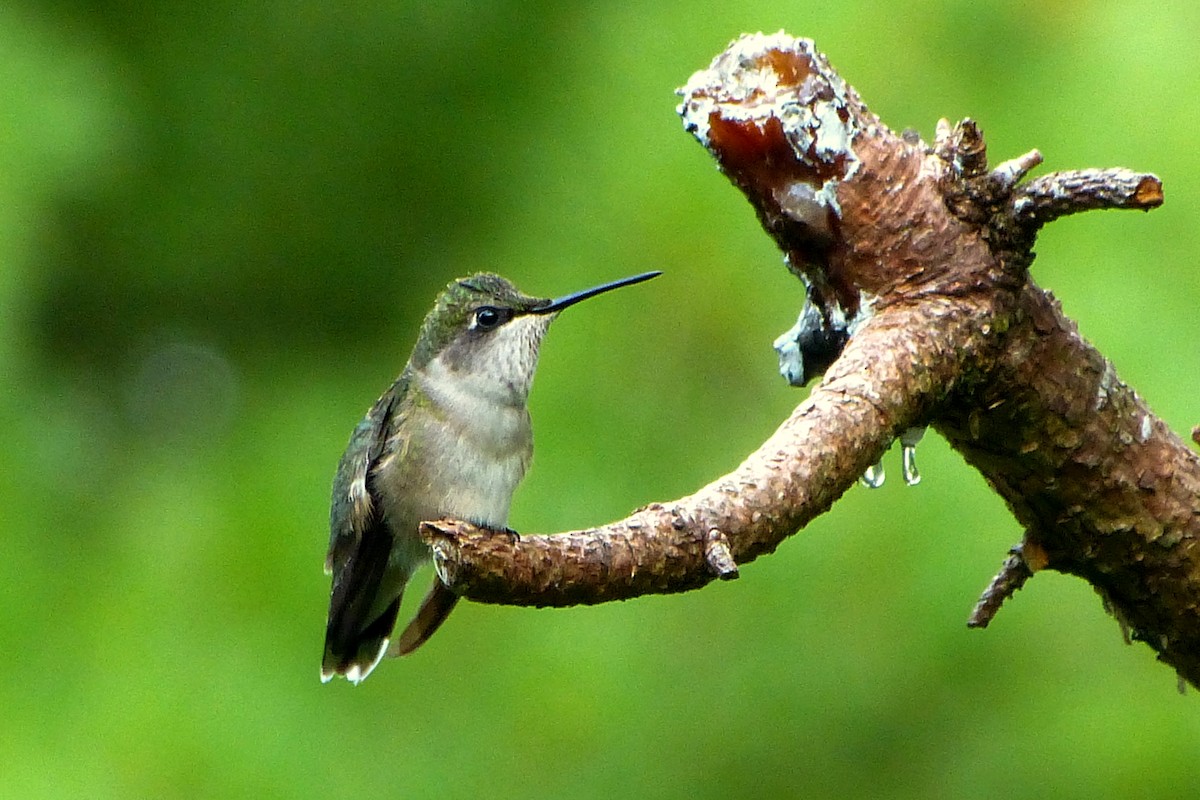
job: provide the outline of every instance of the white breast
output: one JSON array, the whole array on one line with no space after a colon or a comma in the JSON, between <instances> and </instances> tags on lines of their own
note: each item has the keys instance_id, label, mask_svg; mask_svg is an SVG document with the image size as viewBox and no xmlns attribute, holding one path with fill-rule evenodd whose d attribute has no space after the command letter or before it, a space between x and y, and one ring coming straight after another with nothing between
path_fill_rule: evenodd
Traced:
<instances>
[{"instance_id":1,"label":"white breast","mask_svg":"<svg viewBox=\"0 0 1200 800\"><path fill-rule=\"evenodd\" d=\"M495 527L506 526L513 493L527 470L532 450L531 424L523 396L517 398L484 375L453 372L440 359L435 358L415 376L419 389L432 407L425 424L418 423L411 431L419 451L402 460L416 467L422 485L405 487L411 499L414 490L431 507L420 510L426 514L455 516Z\"/></svg>"}]
</instances>

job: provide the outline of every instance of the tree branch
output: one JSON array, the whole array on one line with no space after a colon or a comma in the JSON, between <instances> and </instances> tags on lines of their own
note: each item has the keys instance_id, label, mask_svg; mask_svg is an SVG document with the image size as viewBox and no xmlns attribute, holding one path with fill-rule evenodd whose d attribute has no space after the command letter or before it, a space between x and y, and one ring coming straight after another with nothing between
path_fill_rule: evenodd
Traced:
<instances>
[{"instance_id":1,"label":"tree branch","mask_svg":"<svg viewBox=\"0 0 1200 800\"><path fill-rule=\"evenodd\" d=\"M476 601L563 606L694 589L767 552L826 509L909 427L931 423L982 473L1027 528L1026 537L979 603L970 624L986 626L1005 599L1042 566L1082 576L1096 586L1115 615L1193 685L1200 677L1200 460L1145 407L1027 274L1037 230L1060 215L1096 208L1153 208L1163 201L1158 178L1125 170L1061 172L1019 183L1042 159L1036 150L988 170L985 140L974 122L939 123L934 145L894 134L873 115L810 42L781 35L741 37L681 89L683 122L747 198L805 286L793 377L829 364L824 378L776 432L734 471L679 501L653 504L602 528L548 536L503 536L449 519L423 525L440 578L457 592Z\"/></svg>"},{"instance_id":2,"label":"tree branch","mask_svg":"<svg viewBox=\"0 0 1200 800\"><path fill-rule=\"evenodd\" d=\"M735 563L744 563L773 550L786 538L832 505L887 448L896 434L921 419L965 367L966 353L945 349L942 331L956 330L955 341L968 340L978 326L970 314L949 303L934 302L878 313L857 333L825 379L764 444L733 471L693 494L667 504L653 504L620 521L599 528L557 535L523 535L516 540L461 521L444 520L424 525L423 532L432 545L439 577L462 595L478 601L541 606L559 606L624 599L644 594L687 591L720 577L709 561L712 541L723 536Z\"/></svg>"}]
</instances>

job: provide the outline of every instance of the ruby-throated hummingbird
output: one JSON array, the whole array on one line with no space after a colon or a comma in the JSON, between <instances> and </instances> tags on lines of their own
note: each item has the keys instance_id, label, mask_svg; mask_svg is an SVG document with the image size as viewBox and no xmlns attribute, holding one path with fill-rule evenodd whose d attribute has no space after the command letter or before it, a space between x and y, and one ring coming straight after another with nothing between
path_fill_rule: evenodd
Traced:
<instances>
[{"instance_id":1,"label":"ruby-throated hummingbird","mask_svg":"<svg viewBox=\"0 0 1200 800\"><path fill-rule=\"evenodd\" d=\"M416 569L431 557L418 532L419 522L452 516L500 531L506 528L512 495L527 469L532 453L531 422L526 404L543 336L556 315L568 306L606 291L657 277L655 270L554 299L530 298L498 275L479 274L449 283L426 318L411 356L402 373L354 429L333 481L330 545L324 569L333 576L321 677L324 682L339 674L356 683L366 678L384 655L404 655L418 648L439 626L454 607L458 597L437 579L413 619L395 641L391 641L404 588Z\"/></svg>"}]
</instances>

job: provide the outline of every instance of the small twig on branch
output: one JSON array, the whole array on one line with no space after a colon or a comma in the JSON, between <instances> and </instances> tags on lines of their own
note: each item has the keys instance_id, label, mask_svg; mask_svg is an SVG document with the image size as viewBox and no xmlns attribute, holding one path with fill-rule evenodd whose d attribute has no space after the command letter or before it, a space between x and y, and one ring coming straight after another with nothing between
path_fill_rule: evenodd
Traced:
<instances>
[{"instance_id":1,"label":"small twig on branch","mask_svg":"<svg viewBox=\"0 0 1200 800\"><path fill-rule=\"evenodd\" d=\"M1161 205L1163 201L1162 184L1156 176L1124 169L1092 169L1057 172L1034 179L1019 187L1012 200L1012 209L1018 219L1029 224L1041 226L1063 216L1089 210L1106 209L1150 210Z\"/></svg>"},{"instance_id":2,"label":"small twig on branch","mask_svg":"<svg viewBox=\"0 0 1200 800\"><path fill-rule=\"evenodd\" d=\"M713 573L721 580L731 580L739 577L739 570L729 545L728 539L723 532L715 528L710 530L706 546L706 560Z\"/></svg>"},{"instance_id":3,"label":"small twig on branch","mask_svg":"<svg viewBox=\"0 0 1200 800\"><path fill-rule=\"evenodd\" d=\"M945 163L956 179L968 180L984 176L987 169L987 153L986 144L981 131L973 119L966 118L953 127L948 119L943 118L938 120L935 131L935 141L934 154Z\"/></svg>"},{"instance_id":4,"label":"small twig on branch","mask_svg":"<svg viewBox=\"0 0 1200 800\"><path fill-rule=\"evenodd\" d=\"M999 610L1002 604L1020 589L1033 574L1045 566L1047 560L1044 551L1034 542L1027 538L1023 543L1012 548L999 573L994 577L974 608L966 624L971 628L986 628Z\"/></svg>"},{"instance_id":5,"label":"small twig on branch","mask_svg":"<svg viewBox=\"0 0 1200 800\"><path fill-rule=\"evenodd\" d=\"M1034 168L1043 162L1043 157L1039 150L1034 149L1018 157L1004 161L996 166L990 173L992 178L1002 190L1010 190Z\"/></svg>"}]
</instances>

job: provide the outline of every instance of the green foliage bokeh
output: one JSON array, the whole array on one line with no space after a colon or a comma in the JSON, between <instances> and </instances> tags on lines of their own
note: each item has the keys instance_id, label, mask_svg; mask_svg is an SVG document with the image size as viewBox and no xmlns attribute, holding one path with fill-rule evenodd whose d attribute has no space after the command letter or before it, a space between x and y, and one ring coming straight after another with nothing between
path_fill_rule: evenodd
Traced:
<instances>
[{"instance_id":1,"label":"green foliage bokeh","mask_svg":"<svg viewBox=\"0 0 1200 800\"><path fill-rule=\"evenodd\" d=\"M1092 214L1057 222L1040 238L1035 274L1175 430L1194 425L1200 274L1196 269L1200 152L1190 142L1200 107L1200 12L1185 2L842 3L622 4L360 2L347 9L311 2L181 4L11 1L0 8L0 362L8 376L0 503L4 516L0 759L5 797L218 797L1177 797L1196 785L1200 731L1194 703L1144 646L1128 647L1085 583L1050 573L1031 581L985 633L965 630L966 613L1021 532L1002 504L935 434L919 450L925 483L909 490L893 478L881 491L852 490L832 511L732 581L689 594L562 612L465 605L414 658L385 662L362 687L317 682L328 582L322 573L330 477L352 425L403 364L422 314L448 279L485 268L503 273L531 293L552 295L655 267L666 276L564 313L547 340L531 403L538 453L510 520L519 531L552 531L606 522L644 503L684 495L737 464L803 396L778 380L769 341L792 322L801 295L744 201L679 125L672 91L742 31L781 29L813 38L886 123L930 136L938 116L979 120L995 160L1040 147L1050 169L1123 165L1160 174L1169 202L1154 214Z\"/></svg>"}]
</instances>

